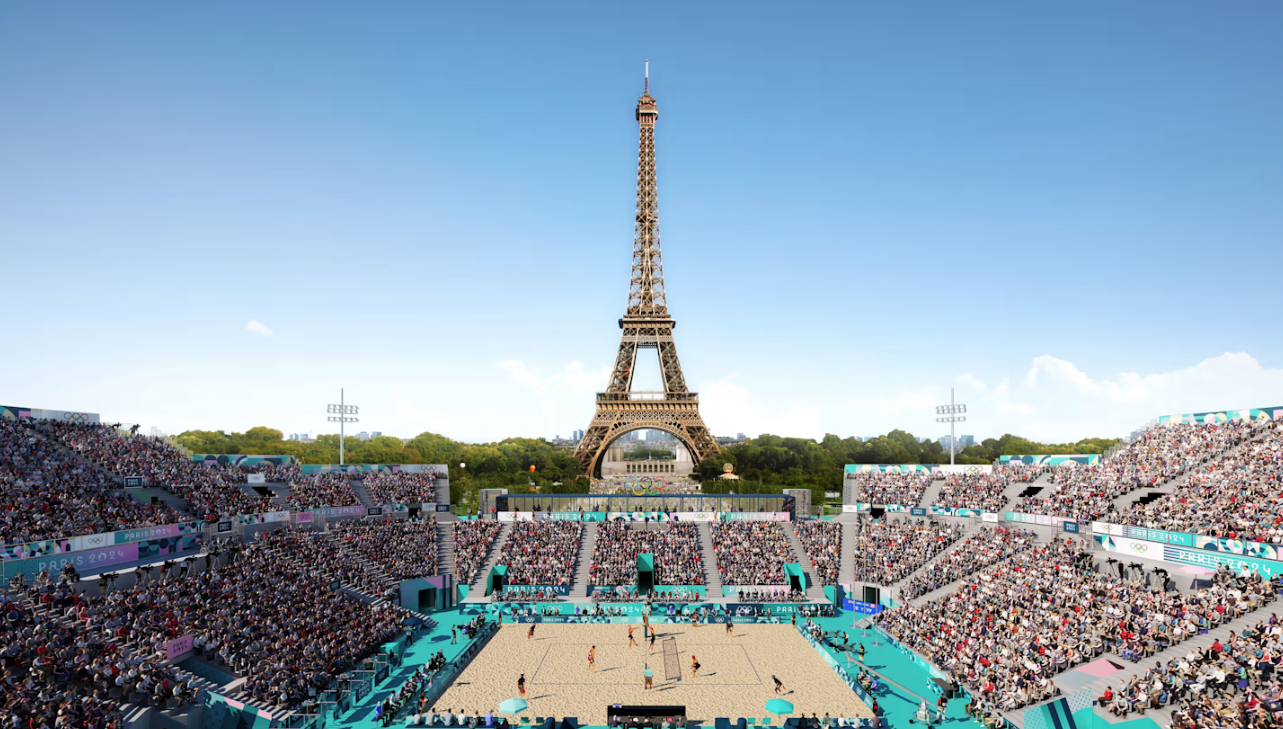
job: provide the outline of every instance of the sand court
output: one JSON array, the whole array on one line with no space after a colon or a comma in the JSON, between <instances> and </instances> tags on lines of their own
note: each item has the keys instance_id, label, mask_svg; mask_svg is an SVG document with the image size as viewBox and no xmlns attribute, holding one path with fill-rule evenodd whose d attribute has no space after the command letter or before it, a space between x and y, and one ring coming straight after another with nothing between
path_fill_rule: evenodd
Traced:
<instances>
[{"instance_id":1,"label":"sand court","mask_svg":"<svg viewBox=\"0 0 1283 729\"><path fill-rule=\"evenodd\" d=\"M782 697L795 705L795 711L837 717L872 716L867 708L791 625L736 624L734 636L727 636L723 626L656 625L657 641L651 651L639 625L634 625L638 645L629 649L626 624L537 624L535 639L527 639L528 625L505 625L436 703L437 709L469 712L496 710L501 700L517 696L517 680L524 672L529 717L577 717L581 723L604 725L609 704L685 704L689 718L707 721L717 717L768 716L762 706L776 696L771 675L778 676L786 687ZM644 672L648 668L653 671L653 690L644 690ZM596 645L596 670L590 672L586 656ZM702 665L697 676L691 674L691 655Z\"/></svg>"}]
</instances>

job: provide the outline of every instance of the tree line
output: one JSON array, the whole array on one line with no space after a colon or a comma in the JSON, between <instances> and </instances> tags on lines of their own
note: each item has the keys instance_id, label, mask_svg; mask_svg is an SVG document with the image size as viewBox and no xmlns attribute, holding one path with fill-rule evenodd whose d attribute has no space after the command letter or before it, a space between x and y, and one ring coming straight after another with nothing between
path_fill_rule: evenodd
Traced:
<instances>
[{"instance_id":1,"label":"tree line","mask_svg":"<svg viewBox=\"0 0 1283 729\"><path fill-rule=\"evenodd\" d=\"M698 463L694 476L708 493L775 493L794 488L811 489L813 503L822 503L825 492L841 491L843 469L846 464L948 464L950 455L936 440L922 442L906 431L895 430L867 441L828 434L820 441L766 434L726 448ZM511 438L491 443L463 443L426 431L407 441L385 435L364 441L350 436L343 441L346 464L446 464L449 471L453 503L464 508L477 506L480 488L505 488L511 493L534 491L544 493L588 493L590 484L571 452L541 439ZM285 440L281 431L259 426L240 434L217 431L187 431L175 437L180 444L198 454L289 455L306 464L339 463L339 435L320 435L311 443ZM1067 444L1042 444L1008 434L963 449L954 456L957 464L990 464L1001 455L1048 455L1099 454L1119 443L1118 439L1090 438ZM740 481L718 480L726 463L731 464ZM632 452L633 457L661 456L658 450Z\"/></svg>"}]
</instances>

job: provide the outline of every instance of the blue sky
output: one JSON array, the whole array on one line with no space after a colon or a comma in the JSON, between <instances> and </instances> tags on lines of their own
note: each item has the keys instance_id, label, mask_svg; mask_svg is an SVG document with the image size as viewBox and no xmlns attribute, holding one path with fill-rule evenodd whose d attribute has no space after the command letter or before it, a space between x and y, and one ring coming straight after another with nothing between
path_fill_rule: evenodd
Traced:
<instances>
[{"instance_id":1,"label":"blue sky","mask_svg":"<svg viewBox=\"0 0 1283 729\"><path fill-rule=\"evenodd\" d=\"M1274 294L1283 265L1282 4L1268 2L990 3L679 4L247 3L0 4L0 252L8 288L9 357L0 362L0 403L86 411L162 429L271 427L325 433L324 408L342 386L362 409L361 428L406 436L429 430L468 440L564 435L589 423L593 392L605 386L627 293L638 140L633 113L646 57L660 111L657 148L666 280L684 369L714 432L869 435L895 428L939 436L932 409L956 386L978 437L1011 432L1052 441L1123 433L1162 413L1283 404L1283 346Z\"/></svg>"}]
</instances>

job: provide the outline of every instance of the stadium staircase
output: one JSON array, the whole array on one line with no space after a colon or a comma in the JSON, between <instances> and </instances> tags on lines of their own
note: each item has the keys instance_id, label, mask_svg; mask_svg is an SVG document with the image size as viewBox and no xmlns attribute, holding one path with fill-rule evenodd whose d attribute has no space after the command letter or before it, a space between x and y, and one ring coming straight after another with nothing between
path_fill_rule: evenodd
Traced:
<instances>
[{"instance_id":1,"label":"stadium staircase","mask_svg":"<svg viewBox=\"0 0 1283 729\"><path fill-rule=\"evenodd\" d=\"M948 479L932 479L930 483L924 492L918 504L913 505L928 507L934 504L941 490L946 483Z\"/></svg>"},{"instance_id":2,"label":"stadium staircase","mask_svg":"<svg viewBox=\"0 0 1283 729\"><path fill-rule=\"evenodd\" d=\"M1067 692L1071 693L1091 689L1093 699L1101 697L1107 687L1112 686L1116 690L1128 682L1133 674L1140 675L1157 661L1164 665L1170 660L1183 657L1192 649L1199 652L1218 640L1226 644L1232 632L1237 634L1264 617L1269 605L1231 621L1226 622L1204 634L1198 635L1135 663L1121 658L1117 653L1107 652L1100 656L1121 667L1119 671ZM1171 704L1163 708L1147 710L1143 716L1154 721L1160 726L1171 726ZM1141 718L1139 713L1130 713L1122 720L1097 706L1094 713L1111 724ZM1023 727L1023 711L1050 702L1041 702L1002 715L1018 727ZM1056 677L1052 676L1053 683Z\"/></svg>"},{"instance_id":3,"label":"stadium staircase","mask_svg":"<svg viewBox=\"0 0 1283 729\"><path fill-rule=\"evenodd\" d=\"M711 599L721 598L723 585L720 576L716 554L711 537L711 525L706 522L697 522L702 554L702 560L706 569L706 596L711 596Z\"/></svg>"},{"instance_id":4,"label":"stadium staircase","mask_svg":"<svg viewBox=\"0 0 1283 729\"><path fill-rule=\"evenodd\" d=\"M499 533L494 540L484 564L477 572L472 582L468 601L484 601L484 591L485 583L490 571L496 564L505 544L511 529L511 523L503 523Z\"/></svg>"},{"instance_id":5,"label":"stadium staircase","mask_svg":"<svg viewBox=\"0 0 1283 729\"><path fill-rule=\"evenodd\" d=\"M435 503L439 505L447 505L451 504L451 492L448 475L444 478L433 479Z\"/></svg>"},{"instance_id":6,"label":"stadium staircase","mask_svg":"<svg viewBox=\"0 0 1283 729\"><path fill-rule=\"evenodd\" d=\"M586 522L584 526L584 532L577 561L575 575L570 592L570 599L587 599L589 583L591 578L592 557L595 547L598 522Z\"/></svg>"},{"instance_id":7,"label":"stadium staircase","mask_svg":"<svg viewBox=\"0 0 1283 729\"><path fill-rule=\"evenodd\" d=\"M824 593L823 586L812 564L812 560L802 544L794 528L790 525L781 527L803 572L807 583L805 594L807 601L828 601Z\"/></svg>"},{"instance_id":8,"label":"stadium staircase","mask_svg":"<svg viewBox=\"0 0 1283 729\"><path fill-rule=\"evenodd\" d=\"M437 542L436 549L438 557L438 574L455 574L456 566L456 556L454 544L454 535L455 521L439 522L436 526L436 536Z\"/></svg>"},{"instance_id":9,"label":"stadium staircase","mask_svg":"<svg viewBox=\"0 0 1283 729\"><path fill-rule=\"evenodd\" d=\"M361 505L367 507L377 506L368 490L360 480L349 480L349 485Z\"/></svg>"},{"instance_id":10,"label":"stadium staircase","mask_svg":"<svg viewBox=\"0 0 1283 729\"><path fill-rule=\"evenodd\" d=\"M854 548L857 524L853 522L841 523L841 556L839 578L839 583L853 586L855 581L855 559Z\"/></svg>"},{"instance_id":11,"label":"stadium staircase","mask_svg":"<svg viewBox=\"0 0 1283 729\"><path fill-rule=\"evenodd\" d=\"M1008 485L1004 491L1003 495L1006 499L1005 511L1016 511L1016 505L1027 491L1032 496L1049 493L1054 486L1050 481L1050 473L1045 473L1030 481L1016 481Z\"/></svg>"}]
</instances>

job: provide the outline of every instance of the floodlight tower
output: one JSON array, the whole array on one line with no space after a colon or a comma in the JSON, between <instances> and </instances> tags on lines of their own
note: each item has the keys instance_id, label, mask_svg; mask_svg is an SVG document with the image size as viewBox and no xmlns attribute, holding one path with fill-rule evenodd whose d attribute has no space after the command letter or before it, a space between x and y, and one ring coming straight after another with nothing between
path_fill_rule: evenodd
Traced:
<instances>
[{"instance_id":1,"label":"floodlight tower","mask_svg":"<svg viewBox=\"0 0 1283 729\"><path fill-rule=\"evenodd\" d=\"M951 401L949 405L945 406L938 406L936 409L937 414L946 417L938 417L936 422L948 422L950 425L950 466L954 465L954 458L956 438L955 431L955 423L965 421L966 417L961 414L966 412L966 404L956 404L954 397L954 388L951 388Z\"/></svg>"},{"instance_id":2,"label":"floodlight tower","mask_svg":"<svg viewBox=\"0 0 1283 729\"><path fill-rule=\"evenodd\" d=\"M345 431L344 426L346 422L359 422L359 419L355 417L348 417L348 415L356 415L359 411L358 406L346 406L344 403L344 391L341 387L341 393L340 404L331 404L327 406L327 412L331 414L327 419L329 422L340 422L340 466L344 465L344 444Z\"/></svg>"}]
</instances>

